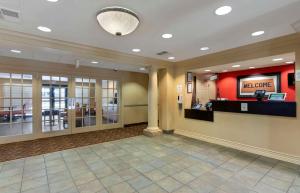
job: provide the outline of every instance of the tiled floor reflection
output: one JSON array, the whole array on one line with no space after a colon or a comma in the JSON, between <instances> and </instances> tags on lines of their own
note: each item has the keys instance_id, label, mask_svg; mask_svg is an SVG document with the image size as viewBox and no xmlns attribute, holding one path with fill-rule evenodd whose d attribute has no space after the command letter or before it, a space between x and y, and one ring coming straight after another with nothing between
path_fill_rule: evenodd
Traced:
<instances>
[{"instance_id":1,"label":"tiled floor reflection","mask_svg":"<svg viewBox=\"0 0 300 193\"><path fill-rule=\"evenodd\" d=\"M300 193L300 177L299 166L218 146L175 136L168 136L153 138L141 136L57 152L8 162L0 163L0 193L7 193L102 193L106 192L117 193L130 193L134 192L147 193L164 193L168 192L183 193L266 193L280 193L284 192L295 193Z\"/></svg>"}]
</instances>

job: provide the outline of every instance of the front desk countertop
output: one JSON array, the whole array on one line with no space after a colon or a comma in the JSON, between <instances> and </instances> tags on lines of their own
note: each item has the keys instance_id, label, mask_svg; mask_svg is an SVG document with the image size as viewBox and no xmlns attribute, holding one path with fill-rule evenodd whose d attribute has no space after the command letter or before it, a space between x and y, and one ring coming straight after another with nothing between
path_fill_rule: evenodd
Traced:
<instances>
[{"instance_id":1,"label":"front desk countertop","mask_svg":"<svg viewBox=\"0 0 300 193\"><path fill-rule=\"evenodd\" d=\"M292 117L296 117L297 115L297 109L296 102L271 101L220 101L214 100L216 101L212 101L213 105L213 110L216 111L226 112L239 113L246 113L250 114L267 115L277 116Z\"/></svg>"}]
</instances>

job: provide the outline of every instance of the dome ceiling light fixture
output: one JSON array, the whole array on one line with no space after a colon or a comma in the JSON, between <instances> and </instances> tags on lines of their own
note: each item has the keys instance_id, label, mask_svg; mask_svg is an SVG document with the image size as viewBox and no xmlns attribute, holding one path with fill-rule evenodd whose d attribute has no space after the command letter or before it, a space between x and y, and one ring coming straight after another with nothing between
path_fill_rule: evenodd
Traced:
<instances>
[{"instance_id":1,"label":"dome ceiling light fixture","mask_svg":"<svg viewBox=\"0 0 300 193\"><path fill-rule=\"evenodd\" d=\"M118 36L124 36L129 34L136 30L140 22L138 17L137 14L126 8L120 7L114 6L116 7L107 7L103 9L98 13L97 18L99 24L104 30L113 35Z\"/></svg>"}]
</instances>

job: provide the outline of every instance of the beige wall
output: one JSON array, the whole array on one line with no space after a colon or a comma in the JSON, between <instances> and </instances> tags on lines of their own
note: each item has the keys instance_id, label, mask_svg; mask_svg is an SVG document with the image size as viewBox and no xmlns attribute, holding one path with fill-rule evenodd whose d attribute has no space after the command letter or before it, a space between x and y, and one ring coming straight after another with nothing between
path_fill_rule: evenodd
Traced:
<instances>
[{"instance_id":1,"label":"beige wall","mask_svg":"<svg viewBox=\"0 0 300 193\"><path fill-rule=\"evenodd\" d=\"M279 117L271 116L215 112L215 123L186 119L184 117L184 109L180 110L177 104L173 103L174 106L172 128L175 129L175 133L195 138L252 152L296 163L300 163L300 118L299 114L300 110L300 82L296 82L298 110L298 118L293 118ZM300 70L300 34L292 34L294 35L279 38L255 44L234 49L193 59L188 61L177 63L175 70L175 83L173 87L175 93L177 84L182 84L186 86L185 79L185 73L189 70L206 66L211 66L264 57L292 52L296 52L296 69ZM190 96L184 91L185 95L184 108L190 108Z\"/></svg>"},{"instance_id":2,"label":"beige wall","mask_svg":"<svg viewBox=\"0 0 300 193\"><path fill-rule=\"evenodd\" d=\"M131 124L138 123L147 122L148 116L148 96L147 98L148 90L148 74L135 73L131 73L129 72L123 75L123 86L122 88L123 92L122 92L124 111L123 110L124 116L124 124Z\"/></svg>"}]
</instances>

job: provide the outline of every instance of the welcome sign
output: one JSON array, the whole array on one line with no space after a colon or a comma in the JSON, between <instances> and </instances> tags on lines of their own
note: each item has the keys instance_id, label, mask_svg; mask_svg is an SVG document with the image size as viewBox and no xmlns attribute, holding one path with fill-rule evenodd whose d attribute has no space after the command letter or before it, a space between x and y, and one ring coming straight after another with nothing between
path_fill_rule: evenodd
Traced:
<instances>
[{"instance_id":1,"label":"welcome sign","mask_svg":"<svg viewBox=\"0 0 300 193\"><path fill-rule=\"evenodd\" d=\"M280 73L273 73L271 74L254 75L250 76L242 76L238 77L238 83L237 88L238 88L237 92L239 98L247 97L254 97L254 94L256 90L266 90L268 96L269 94L281 92L280 85Z\"/></svg>"}]
</instances>

